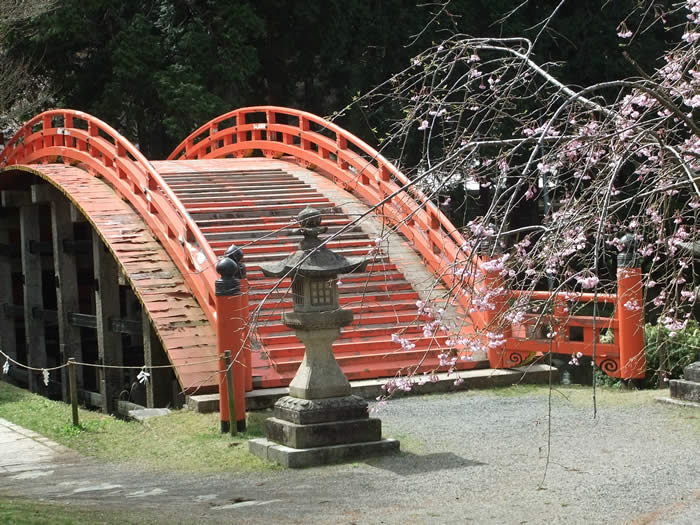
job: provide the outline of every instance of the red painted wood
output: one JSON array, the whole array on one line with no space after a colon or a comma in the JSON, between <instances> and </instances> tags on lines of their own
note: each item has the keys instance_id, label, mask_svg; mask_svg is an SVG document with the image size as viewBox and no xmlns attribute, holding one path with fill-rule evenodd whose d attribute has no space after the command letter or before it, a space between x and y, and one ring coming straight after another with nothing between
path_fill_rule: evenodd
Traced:
<instances>
[{"instance_id":1,"label":"red painted wood","mask_svg":"<svg viewBox=\"0 0 700 525\"><path fill-rule=\"evenodd\" d=\"M213 288L215 262L231 242L244 248L251 281L249 299L261 324L253 366L259 384L271 386L286 383L291 377L286 369L277 371L272 352L264 352L272 334L283 333L278 312L291 307L287 281L270 294L272 283L262 278L258 264L281 259L294 250L297 239L289 236L296 214L308 204L325 209L332 234L351 220L335 210L334 203L286 171L290 161L312 169L371 205L383 202L381 213L405 237L423 259L427 267L449 287L457 283L448 267L460 261L482 262L464 250L465 239L432 202L390 162L358 138L322 118L303 112L269 105L235 110L210 121L185 139L164 162L149 162L137 149L108 125L84 113L68 110L48 111L30 120L0 153L0 165L47 162L60 156L65 163L76 164L109 183L134 208L171 257L212 325L217 324ZM414 316L417 295L401 277L396 265L382 255L373 262L371 278L364 280L358 276L343 278L340 303L362 317L355 336L344 335L337 350L345 368L360 377L366 374L389 375L408 366L415 355L381 360L367 370L352 364L353 355L378 349L389 352L387 323L393 314L398 323L397 331ZM343 255L365 255L373 242L353 228L329 244ZM513 364L540 350L536 341L526 344L509 334L507 348L515 358L507 362ZM585 344L593 338L589 320L572 318L566 326L584 326ZM555 342L560 352L582 347L558 335ZM469 308L469 296L456 294L463 307ZM598 301L615 302L616 296L597 295ZM547 292L535 292L531 299L548 299ZM436 365L433 355L422 362L427 367ZM267 158L249 157L258 150ZM562 322L563 314L558 310L554 315ZM256 124L247 121L254 114ZM592 300L584 295L579 300Z\"/></svg>"},{"instance_id":2,"label":"red painted wood","mask_svg":"<svg viewBox=\"0 0 700 525\"><path fill-rule=\"evenodd\" d=\"M33 175L43 178L61 191L83 214L103 240L130 282L136 296L151 319L156 333L162 342L177 378L185 392L216 392L216 349L215 334L205 314L192 295L184 279L168 254L139 215L106 183L81 169L60 164L43 164L31 166L14 166L1 171L0 176ZM196 366L189 366L189 363L202 363Z\"/></svg>"}]
</instances>

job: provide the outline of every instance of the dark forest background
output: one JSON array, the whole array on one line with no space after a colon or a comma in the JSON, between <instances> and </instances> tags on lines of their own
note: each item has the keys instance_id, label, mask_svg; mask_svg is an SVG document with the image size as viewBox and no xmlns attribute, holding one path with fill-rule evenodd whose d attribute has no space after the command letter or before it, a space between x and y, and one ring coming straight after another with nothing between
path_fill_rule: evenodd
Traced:
<instances>
[{"instance_id":1,"label":"dark forest background","mask_svg":"<svg viewBox=\"0 0 700 525\"><path fill-rule=\"evenodd\" d=\"M111 124L140 147L148 158L164 158L190 131L217 115L241 106L270 104L293 107L327 116L347 105L359 93L364 93L408 65L412 56L456 32L477 36L523 36L534 38L541 28L537 24L554 11L560 0L531 0L505 21L498 21L522 0L454 0L435 18L439 5L416 6L416 0L179 0L61 0L46 12L16 20L4 20L5 30L0 35L0 51L15 60L30 65L35 84L50 92L31 113L47 107L67 107L88 112ZM583 85L640 74L622 54L621 39L616 35L618 24L639 5L638 0L601 1L566 1L537 42L535 58L539 63L550 63L550 70L570 85ZM652 69L666 46L663 23L625 49L637 62ZM355 108L338 122L375 146L383 129L380 114L367 115ZM14 100L5 103L5 112L18 107L21 98L31 96L32 83L14 91ZM15 114L15 120L32 116Z\"/></svg>"}]
</instances>

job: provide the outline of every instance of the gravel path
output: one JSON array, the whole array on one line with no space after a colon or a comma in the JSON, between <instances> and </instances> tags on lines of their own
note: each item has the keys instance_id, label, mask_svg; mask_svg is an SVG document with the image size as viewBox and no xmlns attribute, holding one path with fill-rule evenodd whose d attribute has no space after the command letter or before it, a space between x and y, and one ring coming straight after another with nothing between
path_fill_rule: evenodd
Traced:
<instances>
[{"instance_id":1,"label":"gravel path","mask_svg":"<svg viewBox=\"0 0 700 525\"><path fill-rule=\"evenodd\" d=\"M649 393L625 393L605 396L594 421L588 391L567 389L552 395L551 451L546 479L542 482L547 462L548 395L544 388L500 392L470 392L393 400L381 414L386 435L401 439L403 454L351 464L311 469L211 477L188 477L148 473L101 464L87 458L30 464L25 471L0 472L0 494L76 504L143 510L147 516L157 512L163 523L239 522L244 523L370 523L494 523L498 524L577 523L700 524L700 411L655 403Z\"/></svg>"}]
</instances>

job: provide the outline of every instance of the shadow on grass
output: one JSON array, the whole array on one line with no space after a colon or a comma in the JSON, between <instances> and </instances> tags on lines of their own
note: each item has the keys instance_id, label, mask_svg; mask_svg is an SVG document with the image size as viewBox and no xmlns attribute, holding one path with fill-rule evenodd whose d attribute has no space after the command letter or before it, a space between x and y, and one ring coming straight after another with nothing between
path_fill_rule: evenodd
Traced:
<instances>
[{"instance_id":1,"label":"shadow on grass","mask_svg":"<svg viewBox=\"0 0 700 525\"><path fill-rule=\"evenodd\" d=\"M389 456L382 458L369 459L365 463L376 468L389 471L402 476L418 475L424 473L452 469L459 469L469 467L473 467L487 465L482 462L463 458L451 452L436 453L421 455L408 452L402 452L394 456Z\"/></svg>"}]
</instances>

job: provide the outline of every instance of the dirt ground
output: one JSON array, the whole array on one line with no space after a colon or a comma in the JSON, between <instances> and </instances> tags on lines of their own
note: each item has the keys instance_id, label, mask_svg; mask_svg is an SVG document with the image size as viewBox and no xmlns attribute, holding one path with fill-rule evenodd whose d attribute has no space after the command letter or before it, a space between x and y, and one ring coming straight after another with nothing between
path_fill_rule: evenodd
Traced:
<instances>
[{"instance_id":1,"label":"dirt ground","mask_svg":"<svg viewBox=\"0 0 700 525\"><path fill-rule=\"evenodd\" d=\"M373 524L448 523L500 523L511 524L563 523L700 524L700 410L655 403L652 393L624 393L604 399L594 420L589 390L567 389L551 393L551 435L549 393L543 386L497 392L486 391L404 398L392 401L381 413L385 435L402 440L402 454L348 464L301 470L285 470L212 476L187 476L141 470L137 465L112 465L85 458L0 421L0 495L81 507L134 511L151 523L341 523Z\"/></svg>"}]
</instances>

